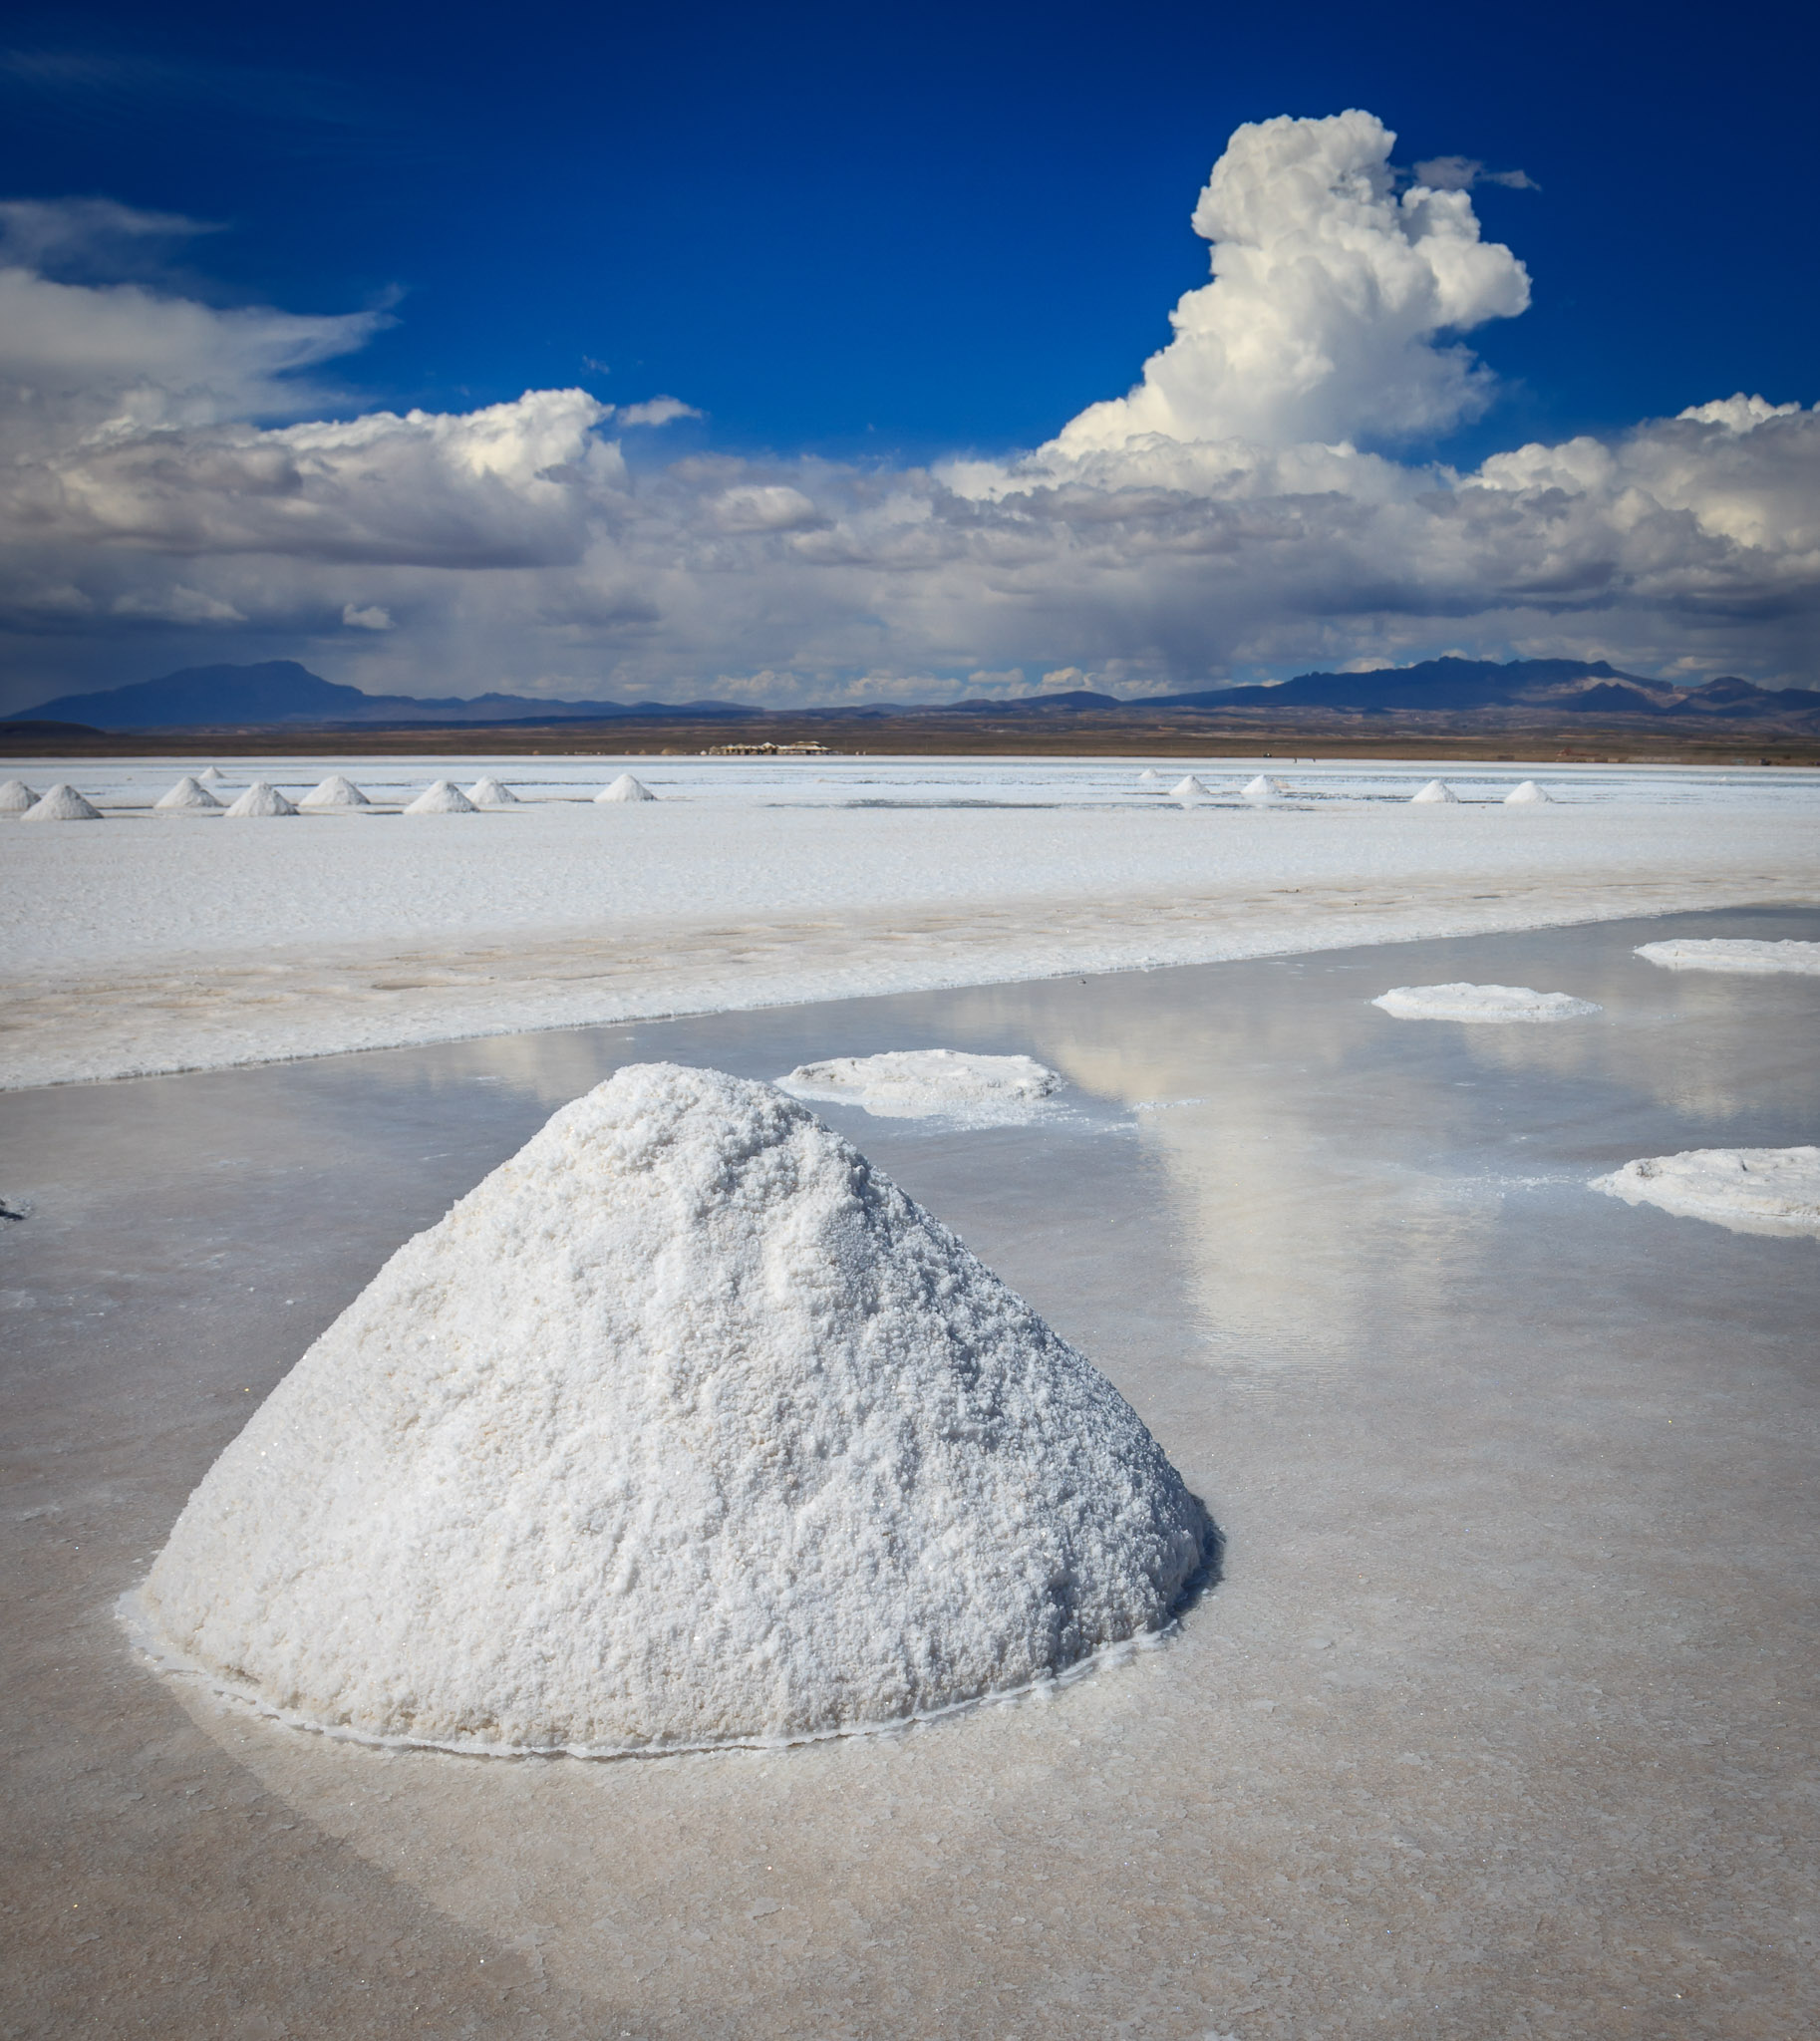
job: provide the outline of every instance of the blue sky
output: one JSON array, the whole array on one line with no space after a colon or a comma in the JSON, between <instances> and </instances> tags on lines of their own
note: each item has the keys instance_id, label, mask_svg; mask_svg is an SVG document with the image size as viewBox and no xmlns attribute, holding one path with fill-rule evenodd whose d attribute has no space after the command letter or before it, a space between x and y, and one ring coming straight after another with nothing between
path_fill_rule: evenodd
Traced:
<instances>
[{"instance_id":1,"label":"blue sky","mask_svg":"<svg viewBox=\"0 0 1820 2041\"><path fill-rule=\"evenodd\" d=\"M1657 8L1545 6L1524 11L1074 7L412 9L327 5L297 16L195 5L20 13L0 68L0 192L14 200L96 197L208 225L202 234L73 234L32 260L50 281L320 317L383 310L389 322L299 380L269 379L242 409L251 425L411 409L466 414L532 390L577 387L616 407L671 393L704 415L619 440L634 477L694 456L914 467L970 452L1008 458L1050 439L1082 408L1125 391L1169 335L1169 306L1207 280L1208 246L1188 220L1210 166L1242 123L1366 108L1396 134L1395 166L1458 157L1528 181L1471 185L1479 227L1527 266L1531 307L1475 327L1469 345L1499 381L1489 408L1399 439L1396 458L1465 466L1522 443L1611 434L1739 392L1810 406L1816 401L1816 265L1809 164L1815 31L1803 10L1744 6L1682 25ZM722 693L721 679L790 671L777 699L837 693L878 651L802 620L755 645L683 638L655 659L650 619L588 630L538 612L528 641L457 685ZM1229 630L1185 643L1167 627L1073 661L1065 627L1022 645L947 623L905 647L904 676L997 672L1109 660L1172 685L1285 670L1349 647L1362 659L1528 645L1521 629L1458 630L1453 596L1419 629ZM130 680L219 643L222 656L271 656L279 638L322 653L323 628L181 580L193 617L85 584L89 609L144 625L27 627L5 650L12 700L40 676ZM1799 678L1798 632L1642 632L1632 657L1748 664L1766 678ZM395 613L396 630L349 641L335 677L429 689L408 658L414 597L368 601L358 590L328 609ZM1581 636L1622 653L1626 636L1603 625Z\"/></svg>"}]
</instances>

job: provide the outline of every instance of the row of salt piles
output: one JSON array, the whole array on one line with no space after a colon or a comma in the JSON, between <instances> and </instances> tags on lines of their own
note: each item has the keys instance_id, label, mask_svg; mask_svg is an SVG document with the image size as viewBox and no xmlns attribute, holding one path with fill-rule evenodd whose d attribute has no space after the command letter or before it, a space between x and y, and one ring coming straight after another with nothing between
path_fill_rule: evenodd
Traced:
<instances>
[{"instance_id":1,"label":"row of salt piles","mask_svg":"<svg viewBox=\"0 0 1820 2041\"><path fill-rule=\"evenodd\" d=\"M1460 797L1447 783L1439 779L1431 779L1409 797L1409 804L1457 804ZM1535 780L1524 780L1499 799L1502 805L1519 805L1550 804L1552 798Z\"/></svg>"},{"instance_id":2,"label":"row of salt piles","mask_svg":"<svg viewBox=\"0 0 1820 2041\"><path fill-rule=\"evenodd\" d=\"M1242 799L1255 806L1275 805L1285 799L1285 789L1278 780L1260 773L1239 790ZM1168 796L1184 805L1191 805L1213 797L1211 789L1192 772L1167 788ZM1139 776L1138 785L1149 791L1164 788L1163 777L1152 769L1147 769Z\"/></svg>"}]
</instances>

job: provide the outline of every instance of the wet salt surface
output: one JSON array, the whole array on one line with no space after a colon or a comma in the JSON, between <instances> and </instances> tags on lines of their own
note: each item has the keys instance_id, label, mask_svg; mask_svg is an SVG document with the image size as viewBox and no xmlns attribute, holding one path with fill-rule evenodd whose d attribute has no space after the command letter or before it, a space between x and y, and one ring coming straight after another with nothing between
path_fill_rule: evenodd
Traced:
<instances>
[{"instance_id":1,"label":"wet salt surface","mask_svg":"<svg viewBox=\"0 0 1820 2041\"><path fill-rule=\"evenodd\" d=\"M1694 916L524 1037L0 1098L8 1202L33 1214L0 1232L12 1500L8 1616L9 2032L757 2036L1310 2035L1785 2037L1814 2031L1815 1383L1812 1243L1738 1236L1596 1195L1588 1181L1638 1155L1820 1140L1814 981L1663 974L1629 951L1671 936L1820 937L1820 913ZM246 1413L404 1237L430 1223L560 1104L624 1061L662 1055L757 1075L909 1042L1039 1057L1088 1103L1070 1120L979 1132L818 1107L1106 1369L1222 1524L1228 1573L1173 1644L1040 1704L994 1708L901 1737L636 1764L483 1763L339 1745L227 1714L130 1659L110 1612ZM1605 1008L1574 1028L1389 1028L1366 1002L1388 980L1546 984Z\"/></svg>"}]
</instances>

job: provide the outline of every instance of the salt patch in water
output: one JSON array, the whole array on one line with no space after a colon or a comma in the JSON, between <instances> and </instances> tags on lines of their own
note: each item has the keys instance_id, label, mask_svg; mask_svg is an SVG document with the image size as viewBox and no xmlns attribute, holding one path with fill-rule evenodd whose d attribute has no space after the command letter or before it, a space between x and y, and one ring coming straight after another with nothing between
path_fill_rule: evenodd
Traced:
<instances>
[{"instance_id":1,"label":"salt patch in water","mask_svg":"<svg viewBox=\"0 0 1820 2041\"><path fill-rule=\"evenodd\" d=\"M628 772L621 775L594 797L597 804L643 802L655 801L657 797L642 783Z\"/></svg>"},{"instance_id":2,"label":"salt patch in water","mask_svg":"<svg viewBox=\"0 0 1820 2041\"><path fill-rule=\"evenodd\" d=\"M295 816L299 811L286 797L262 779L256 779L225 810L225 818L263 818Z\"/></svg>"},{"instance_id":3,"label":"salt patch in water","mask_svg":"<svg viewBox=\"0 0 1820 2041\"><path fill-rule=\"evenodd\" d=\"M1540 993L1527 988L1461 983L1393 988L1369 1003L1397 1019L1435 1020L1477 1023L1557 1021L1601 1013L1600 1005L1559 993Z\"/></svg>"},{"instance_id":4,"label":"salt patch in water","mask_svg":"<svg viewBox=\"0 0 1820 2041\"><path fill-rule=\"evenodd\" d=\"M30 822L47 821L103 819L101 812L68 782L61 782L54 786L21 815L21 820Z\"/></svg>"},{"instance_id":5,"label":"salt patch in water","mask_svg":"<svg viewBox=\"0 0 1820 2041\"><path fill-rule=\"evenodd\" d=\"M471 814L477 812L473 803L449 779L440 779L434 782L401 811L407 815Z\"/></svg>"},{"instance_id":6,"label":"salt patch in water","mask_svg":"<svg viewBox=\"0 0 1820 2041\"><path fill-rule=\"evenodd\" d=\"M1242 790L1242 797L1254 806L1274 805L1284 800L1285 790L1279 781L1267 775L1258 774Z\"/></svg>"},{"instance_id":7,"label":"salt patch in water","mask_svg":"<svg viewBox=\"0 0 1820 2041\"><path fill-rule=\"evenodd\" d=\"M362 789L342 773L332 773L305 795L298 804L301 809L314 812L367 808L372 804Z\"/></svg>"},{"instance_id":8,"label":"salt patch in water","mask_svg":"<svg viewBox=\"0 0 1820 2041\"><path fill-rule=\"evenodd\" d=\"M1524 780L1503 797L1503 805L1524 805L1551 804L1553 798L1534 780Z\"/></svg>"},{"instance_id":9,"label":"salt patch in water","mask_svg":"<svg viewBox=\"0 0 1820 2041\"><path fill-rule=\"evenodd\" d=\"M1676 939L1638 946L1634 954L1661 968L1683 971L1694 970L1749 975L1795 974L1820 975L1820 943L1790 940L1772 941L1745 939Z\"/></svg>"},{"instance_id":10,"label":"salt patch in water","mask_svg":"<svg viewBox=\"0 0 1820 2041\"><path fill-rule=\"evenodd\" d=\"M1707 1149L1637 1160L1593 1181L1592 1187L1632 1204L1649 1203L1674 1215L1706 1220L1736 1232L1777 1236L1820 1236L1820 1146L1798 1146L1786 1148Z\"/></svg>"},{"instance_id":11,"label":"salt patch in water","mask_svg":"<svg viewBox=\"0 0 1820 2041\"><path fill-rule=\"evenodd\" d=\"M404 1246L293 1369L200 1483L126 1617L153 1652L281 1719L361 1739L498 1755L561 1751L593 1755L792 1741L908 1721L1049 1681L1162 1629L1217 1550L1206 1514L1117 1390L935 1221L810 1113L772 1087L697 1068L632 1065L561 1112L435 1227Z\"/></svg>"},{"instance_id":12,"label":"salt patch in water","mask_svg":"<svg viewBox=\"0 0 1820 2041\"><path fill-rule=\"evenodd\" d=\"M38 801L40 795L21 779L11 778L0 784L0 815L22 815Z\"/></svg>"},{"instance_id":13,"label":"salt patch in water","mask_svg":"<svg viewBox=\"0 0 1820 2041\"><path fill-rule=\"evenodd\" d=\"M487 775L477 780L467 792L467 798L475 807L495 807L521 804L517 795L510 788L493 776Z\"/></svg>"},{"instance_id":14,"label":"salt patch in water","mask_svg":"<svg viewBox=\"0 0 1820 2041\"><path fill-rule=\"evenodd\" d=\"M978 1054L941 1048L828 1059L799 1066L777 1081L780 1088L799 1098L858 1105L874 1116L898 1118L959 1117L974 1123L1008 1123L1029 1118L1062 1085L1061 1075L1030 1056Z\"/></svg>"},{"instance_id":15,"label":"salt patch in water","mask_svg":"<svg viewBox=\"0 0 1820 2041\"><path fill-rule=\"evenodd\" d=\"M1438 779L1432 779L1410 796L1410 804L1458 803L1459 797L1447 783Z\"/></svg>"},{"instance_id":16,"label":"salt patch in water","mask_svg":"<svg viewBox=\"0 0 1820 2041\"><path fill-rule=\"evenodd\" d=\"M154 811L190 813L218 811L222 805L194 776L184 775L153 803Z\"/></svg>"}]
</instances>

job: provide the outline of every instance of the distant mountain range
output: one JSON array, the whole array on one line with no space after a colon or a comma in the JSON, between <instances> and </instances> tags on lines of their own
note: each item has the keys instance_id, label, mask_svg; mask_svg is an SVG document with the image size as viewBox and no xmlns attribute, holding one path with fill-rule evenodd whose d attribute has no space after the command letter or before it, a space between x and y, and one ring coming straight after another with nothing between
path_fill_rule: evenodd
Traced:
<instances>
[{"instance_id":1,"label":"distant mountain range","mask_svg":"<svg viewBox=\"0 0 1820 2041\"><path fill-rule=\"evenodd\" d=\"M874 722L908 715L1047 719L1139 712L1232 718L1396 717L1415 715L1554 721L1559 716L1820 726L1820 691L1768 690L1729 676L1691 688L1626 674L1601 661L1518 661L1504 664L1450 658L1358 674L1311 673L1277 685L1199 691L1129 700L1084 690L1018 698L899 708L827 709L807 715ZM541 700L496 692L468 699L377 696L321 679L294 661L201 667L111 690L60 697L26 712L26 718L117 730L287 726L525 725L751 720L777 713L712 700L679 704Z\"/></svg>"}]
</instances>

